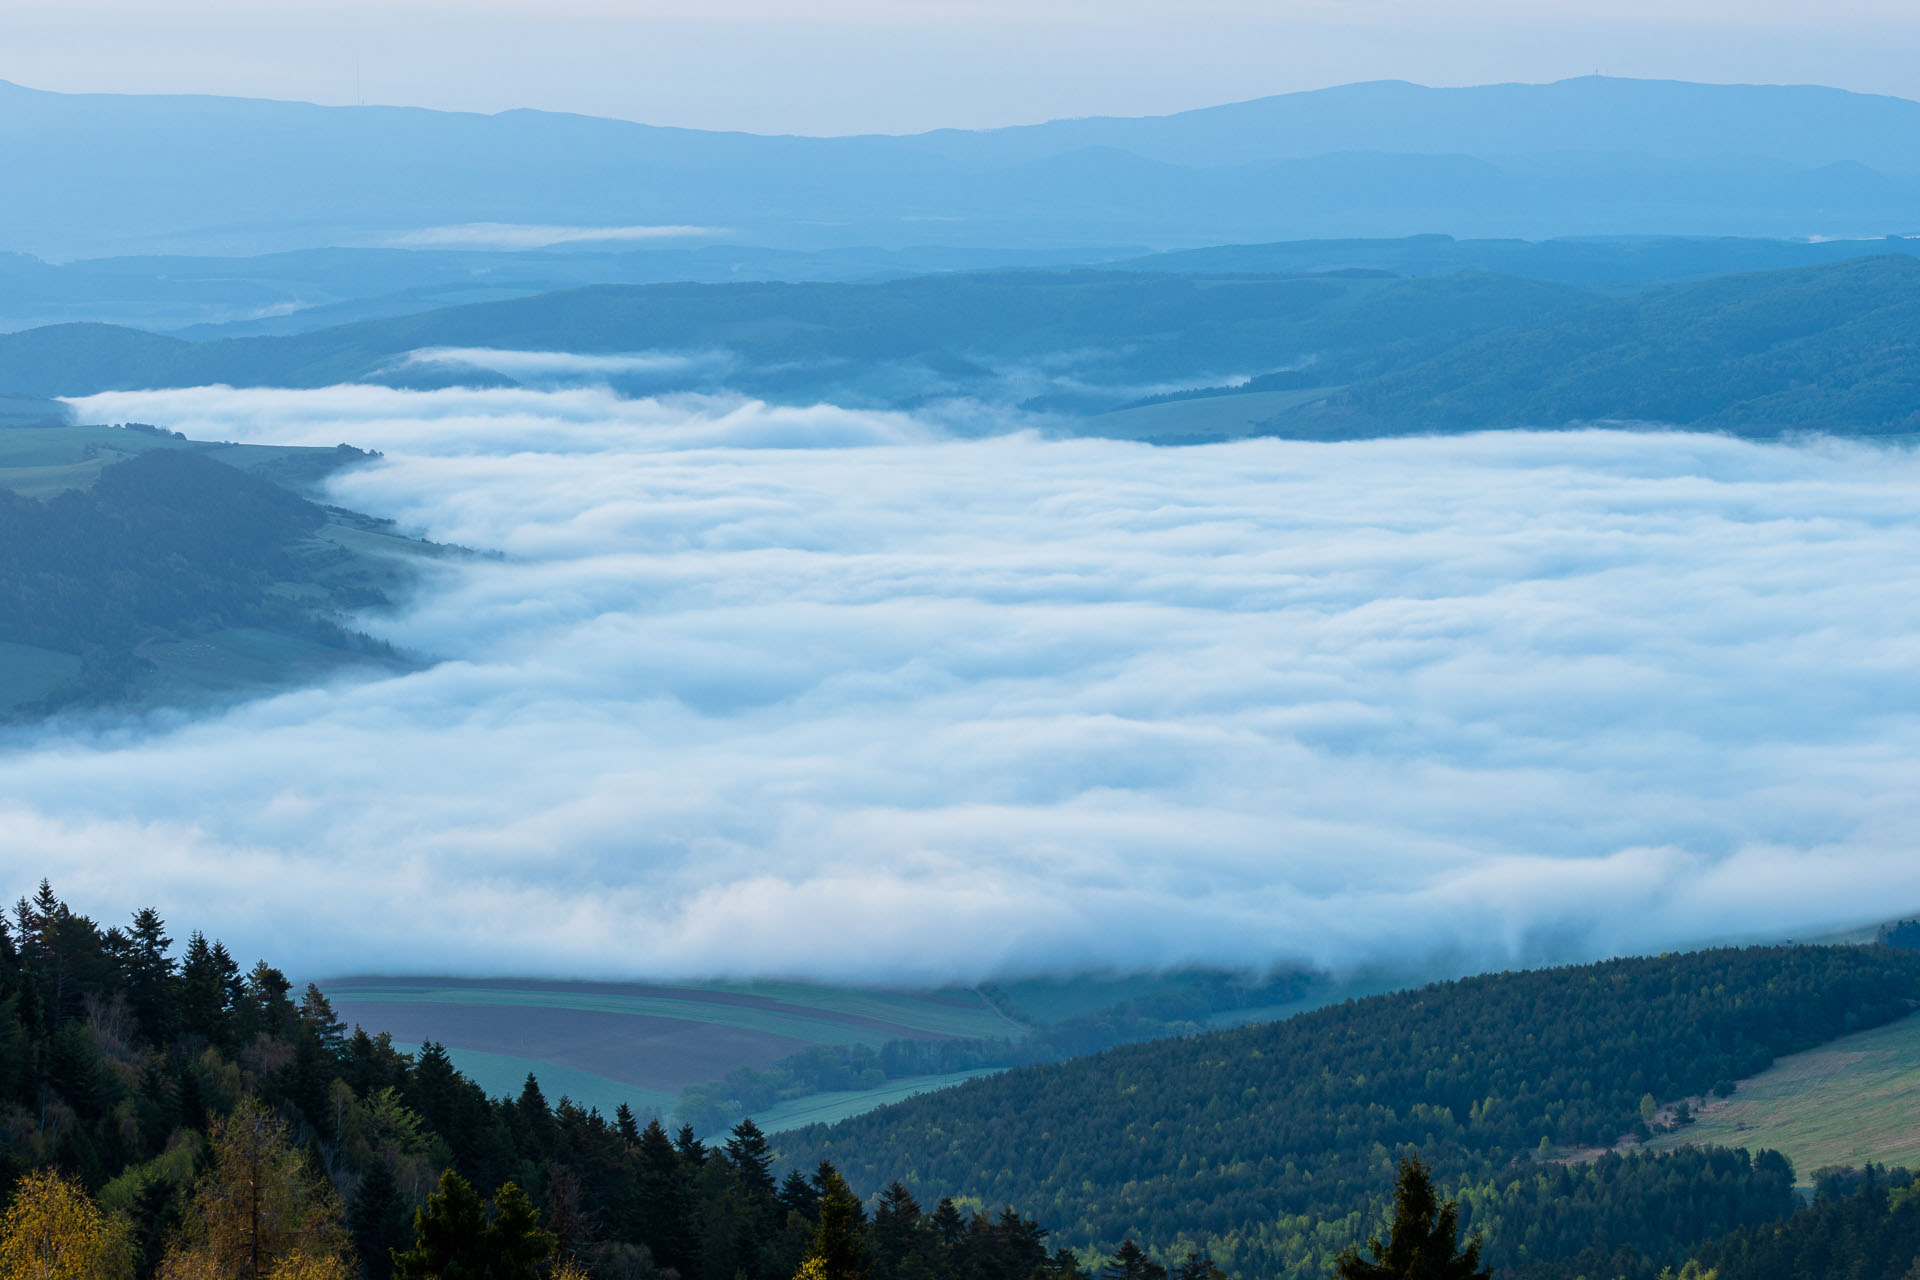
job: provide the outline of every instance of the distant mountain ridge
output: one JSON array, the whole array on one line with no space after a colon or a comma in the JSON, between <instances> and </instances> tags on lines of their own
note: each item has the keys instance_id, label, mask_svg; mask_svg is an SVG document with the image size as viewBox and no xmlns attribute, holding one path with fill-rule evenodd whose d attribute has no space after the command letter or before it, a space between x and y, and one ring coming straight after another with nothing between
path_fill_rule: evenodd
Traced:
<instances>
[{"instance_id":1,"label":"distant mountain ridge","mask_svg":"<svg viewBox=\"0 0 1920 1280\"><path fill-rule=\"evenodd\" d=\"M790 248L941 243L1021 248L1136 242L1163 248L1315 236L1632 234L1870 235L1920 230L1920 102L1807 86L1730 86L1590 77L1551 84L1437 88L1378 81L1141 119L1091 118L984 131L822 138L707 132L521 109L492 116L392 107L341 107L218 97L53 94L0 82L0 162L20 196L0 210L0 248L60 258L139 252L239 253L346 243L386 243L424 229L481 223L710 229L743 241Z\"/></svg>"}]
</instances>

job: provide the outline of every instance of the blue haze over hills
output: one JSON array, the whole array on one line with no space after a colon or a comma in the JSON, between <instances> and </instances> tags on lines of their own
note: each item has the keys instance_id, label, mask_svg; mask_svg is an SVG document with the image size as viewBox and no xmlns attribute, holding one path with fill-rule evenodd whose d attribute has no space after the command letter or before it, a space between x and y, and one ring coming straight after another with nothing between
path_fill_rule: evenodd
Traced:
<instances>
[{"instance_id":1,"label":"blue haze over hills","mask_svg":"<svg viewBox=\"0 0 1920 1280\"><path fill-rule=\"evenodd\" d=\"M1865 237L1920 229L1920 103L1816 87L1719 86L1592 77L1550 84L1436 90L1393 81L1359 84L1145 119L1080 119L989 131L827 138L712 133L525 110L490 116L383 107L349 108L211 97L63 95L0 84L0 160L18 197L0 211L0 246L53 259L132 253L246 253L334 244L390 244L422 229L476 223L707 229L709 236L783 248L941 244L1030 248L1116 244L1166 248L1318 236L1688 234Z\"/></svg>"}]
</instances>

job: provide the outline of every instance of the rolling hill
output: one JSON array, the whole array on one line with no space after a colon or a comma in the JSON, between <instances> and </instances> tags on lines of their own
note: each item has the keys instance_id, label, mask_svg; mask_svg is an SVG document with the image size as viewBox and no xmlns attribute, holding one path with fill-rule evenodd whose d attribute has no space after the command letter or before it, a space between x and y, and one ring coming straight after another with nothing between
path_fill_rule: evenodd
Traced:
<instances>
[{"instance_id":1,"label":"rolling hill","mask_svg":"<svg viewBox=\"0 0 1920 1280\"><path fill-rule=\"evenodd\" d=\"M351 611L384 604L410 581L409 563L439 550L397 535L383 523L311 502L283 486L308 486L336 468L366 459L359 450L278 448L207 444L137 424L126 427L45 426L0 428L0 718L32 719L65 709L209 703L362 670L405 671L414 661L342 625Z\"/></svg>"}]
</instances>

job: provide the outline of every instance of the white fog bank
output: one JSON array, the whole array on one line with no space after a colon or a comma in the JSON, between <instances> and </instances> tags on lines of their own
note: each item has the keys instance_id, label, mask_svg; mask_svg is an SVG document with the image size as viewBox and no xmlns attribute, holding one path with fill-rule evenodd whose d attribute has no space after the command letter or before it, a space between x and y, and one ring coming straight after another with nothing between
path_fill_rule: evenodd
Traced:
<instances>
[{"instance_id":1,"label":"white fog bank","mask_svg":"<svg viewBox=\"0 0 1920 1280\"><path fill-rule=\"evenodd\" d=\"M1920 908L1920 458L1847 445L1761 446L1690 434L1513 434L1324 445L1265 440L1182 450L1015 435L957 441L903 416L700 401L622 401L599 391L401 391L353 386L312 392L207 390L107 395L79 403L83 419L157 421L194 437L379 448L384 461L337 479L332 498L437 539L506 553L437 570L404 614L363 625L445 663L415 675L273 698L180 726L16 738L0 753L0 832L18 888L44 872L76 906L113 919L140 903L291 968L664 976L754 972L908 982L1065 967L1304 961L1341 965L1443 952L1487 965L1821 929Z\"/></svg>"}]
</instances>

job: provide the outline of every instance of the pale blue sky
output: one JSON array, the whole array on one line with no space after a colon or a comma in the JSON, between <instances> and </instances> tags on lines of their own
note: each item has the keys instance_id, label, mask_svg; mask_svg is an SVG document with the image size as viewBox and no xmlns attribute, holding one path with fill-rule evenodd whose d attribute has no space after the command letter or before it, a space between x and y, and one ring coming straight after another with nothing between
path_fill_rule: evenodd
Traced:
<instances>
[{"instance_id":1,"label":"pale blue sky","mask_svg":"<svg viewBox=\"0 0 1920 1280\"><path fill-rule=\"evenodd\" d=\"M1809 82L1920 98L1920 6L1888 0L1669 0L1427 0L971 0L825 0L811 4L721 0L294 0L263 6L255 0L12 0L0 8L0 78L53 90L198 91L345 103L356 100L488 111L527 105L663 123L772 132L909 131L944 125L977 127L1083 114L1146 114L1356 80L1400 77L1434 85L1550 79L1589 73L1724 81Z\"/></svg>"}]
</instances>

